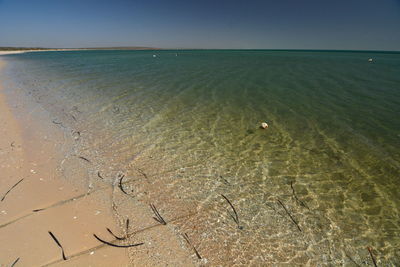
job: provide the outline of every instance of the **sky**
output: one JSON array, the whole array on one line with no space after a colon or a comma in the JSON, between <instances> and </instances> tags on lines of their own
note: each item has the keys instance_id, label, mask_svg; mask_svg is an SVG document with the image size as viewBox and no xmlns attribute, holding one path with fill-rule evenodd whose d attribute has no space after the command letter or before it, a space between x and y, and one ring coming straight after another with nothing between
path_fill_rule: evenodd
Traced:
<instances>
[{"instance_id":1,"label":"sky","mask_svg":"<svg viewBox=\"0 0 400 267\"><path fill-rule=\"evenodd\" d=\"M49 47L65 47L146 46L164 48L271 49L337 49L360 50L400 50L400 0L223 0L68 0L0 0L0 46Z\"/></svg>"}]
</instances>

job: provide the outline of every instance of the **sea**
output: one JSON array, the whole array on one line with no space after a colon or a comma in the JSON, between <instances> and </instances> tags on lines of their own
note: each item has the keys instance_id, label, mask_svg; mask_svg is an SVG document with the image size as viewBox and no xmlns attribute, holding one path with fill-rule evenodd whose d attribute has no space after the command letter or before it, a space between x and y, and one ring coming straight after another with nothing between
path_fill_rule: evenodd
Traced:
<instances>
[{"instance_id":1,"label":"sea","mask_svg":"<svg viewBox=\"0 0 400 267\"><path fill-rule=\"evenodd\" d=\"M115 187L114 196L121 207L138 206L149 212L139 215L130 213L126 207L123 216L153 216L149 204L156 207L178 239L183 240L181 234L187 233L202 259L192 256L195 262L211 266L260 265L358 266L373 265L373 259L381 266L400 266L400 52L279 50L161 50L145 51L89 50L37 52L3 56L8 63L1 75L7 92L18 91L49 114L49 124L60 128L70 141L63 151L65 158L60 164L60 172L73 183L84 183L88 190L100 190L104 184ZM259 128L264 121L269 128Z\"/></svg>"}]
</instances>

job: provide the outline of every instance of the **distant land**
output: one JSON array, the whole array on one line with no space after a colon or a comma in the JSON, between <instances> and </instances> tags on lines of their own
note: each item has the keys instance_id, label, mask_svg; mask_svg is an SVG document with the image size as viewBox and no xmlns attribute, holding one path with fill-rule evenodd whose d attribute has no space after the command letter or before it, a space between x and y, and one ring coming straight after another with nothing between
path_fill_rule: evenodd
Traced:
<instances>
[{"instance_id":1,"label":"distant land","mask_svg":"<svg viewBox=\"0 0 400 267\"><path fill-rule=\"evenodd\" d=\"M0 47L0 51L23 51L27 50L31 51L50 50L159 50L160 48L149 47L133 46L131 47L98 47L78 48L54 48L34 47Z\"/></svg>"}]
</instances>

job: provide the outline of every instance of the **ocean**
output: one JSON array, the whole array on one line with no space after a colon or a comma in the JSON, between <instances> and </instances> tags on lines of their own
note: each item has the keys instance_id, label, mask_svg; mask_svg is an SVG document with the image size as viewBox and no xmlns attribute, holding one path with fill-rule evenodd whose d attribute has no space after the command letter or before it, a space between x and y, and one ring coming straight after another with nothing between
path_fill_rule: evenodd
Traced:
<instances>
[{"instance_id":1,"label":"ocean","mask_svg":"<svg viewBox=\"0 0 400 267\"><path fill-rule=\"evenodd\" d=\"M188 50L116 51L80 51L40 52L3 56L8 63L2 77L8 91L19 90L47 112L72 141L65 149L66 160L61 166L67 179L86 183L89 188L98 188L102 183L118 185L117 180L124 175L123 185L126 192L118 200L120 206L138 205L146 208L152 202L168 218L177 233L187 232L198 246L199 253L212 265L287 264L333 265L372 264L368 246L381 265L400 265L400 52L241 50ZM91 163L84 165L85 172L75 170L79 163L78 155L89 159ZM269 129L259 129L262 122L268 122ZM234 205L236 216L230 205L223 195Z\"/></svg>"}]
</instances>

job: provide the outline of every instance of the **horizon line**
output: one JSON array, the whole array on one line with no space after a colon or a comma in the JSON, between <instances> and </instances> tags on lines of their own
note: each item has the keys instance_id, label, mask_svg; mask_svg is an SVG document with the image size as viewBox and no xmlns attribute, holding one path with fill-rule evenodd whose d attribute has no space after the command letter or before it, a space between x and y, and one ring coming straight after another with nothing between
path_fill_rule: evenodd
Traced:
<instances>
[{"instance_id":1,"label":"horizon line","mask_svg":"<svg viewBox=\"0 0 400 267\"><path fill-rule=\"evenodd\" d=\"M82 50L245 50L250 51L248 50L269 51L306 51L313 52L311 51L322 52L389 52L400 53L400 50L388 50L354 49L339 49L319 48L315 49L309 48L164 48L144 46L109 46L87 47L59 47L55 48L38 46L38 47L12 46L0 46L0 51L25 50Z\"/></svg>"}]
</instances>

